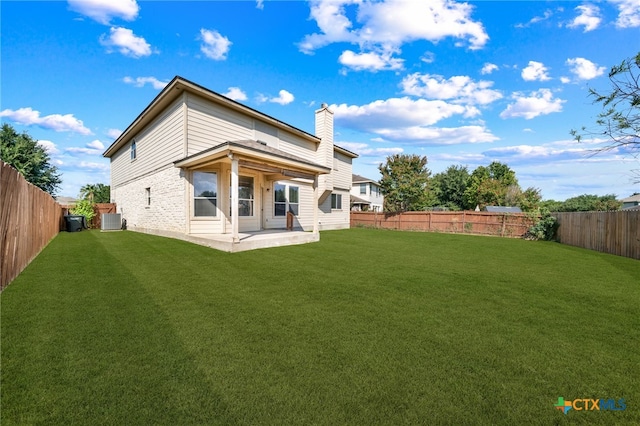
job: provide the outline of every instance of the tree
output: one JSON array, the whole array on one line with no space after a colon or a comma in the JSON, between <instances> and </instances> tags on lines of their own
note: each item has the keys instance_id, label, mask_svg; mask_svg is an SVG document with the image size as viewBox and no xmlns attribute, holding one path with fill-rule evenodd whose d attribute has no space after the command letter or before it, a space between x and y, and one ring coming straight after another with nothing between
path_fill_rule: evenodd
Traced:
<instances>
[{"instance_id":1,"label":"tree","mask_svg":"<svg viewBox=\"0 0 640 426\"><path fill-rule=\"evenodd\" d=\"M640 155L640 51L636 56L623 60L620 65L613 66L608 74L612 87L610 92L604 92L589 88L589 96L593 97L596 104L601 104L602 110L597 117L595 130L583 126L580 131L574 130L570 132L579 143L585 137L605 137L608 141L595 153L616 149L620 149L625 153L635 156ZM634 180L640 183L640 172Z\"/></svg>"},{"instance_id":2,"label":"tree","mask_svg":"<svg viewBox=\"0 0 640 426\"><path fill-rule=\"evenodd\" d=\"M434 175L430 183L433 192L436 199L436 205L444 207L453 210L462 210L465 204L464 197L470 175L467 167L453 165L448 167L445 171Z\"/></svg>"},{"instance_id":3,"label":"tree","mask_svg":"<svg viewBox=\"0 0 640 426\"><path fill-rule=\"evenodd\" d=\"M110 203L110 186L100 183L96 184L87 184L80 188L80 198L89 201L93 203Z\"/></svg>"},{"instance_id":4,"label":"tree","mask_svg":"<svg viewBox=\"0 0 640 426\"><path fill-rule=\"evenodd\" d=\"M20 134L16 132L14 128L8 124L3 123L0 133L0 159L13 167L21 173L27 181L52 195L54 195L62 182L57 168L51 165L49 155L44 148L37 143L28 133L24 132Z\"/></svg>"},{"instance_id":5,"label":"tree","mask_svg":"<svg viewBox=\"0 0 640 426\"><path fill-rule=\"evenodd\" d=\"M505 205L508 191L511 186L518 186L515 172L506 165L499 162L493 161L488 167L480 166L474 170L469 178L468 184L464 194L465 204L465 208L472 209L478 206L483 207L487 205Z\"/></svg>"},{"instance_id":6,"label":"tree","mask_svg":"<svg viewBox=\"0 0 640 426\"><path fill-rule=\"evenodd\" d=\"M619 210L623 206L621 202L617 200L615 194L610 194L602 196L585 194L575 197L569 198L560 206L558 211L565 212L590 211L612 211Z\"/></svg>"},{"instance_id":7,"label":"tree","mask_svg":"<svg viewBox=\"0 0 640 426\"><path fill-rule=\"evenodd\" d=\"M397 154L387 157L386 164L379 164L379 169L382 175L380 182L381 189L384 196L384 210L390 212L414 211L423 210L430 205L430 200L428 192L428 184L431 172L427 167L427 156L422 157L417 155Z\"/></svg>"}]
</instances>

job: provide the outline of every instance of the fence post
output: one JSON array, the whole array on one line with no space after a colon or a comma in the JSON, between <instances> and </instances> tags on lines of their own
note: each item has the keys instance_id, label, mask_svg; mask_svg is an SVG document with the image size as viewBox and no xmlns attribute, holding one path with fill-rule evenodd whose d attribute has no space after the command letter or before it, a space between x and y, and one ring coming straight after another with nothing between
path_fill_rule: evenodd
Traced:
<instances>
[{"instance_id":1,"label":"fence post","mask_svg":"<svg viewBox=\"0 0 640 426\"><path fill-rule=\"evenodd\" d=\"M506 223L506 213L504 213L502 218L502 222L501 237L505 236L504 235Z\"/></svg>"}]
</instances>

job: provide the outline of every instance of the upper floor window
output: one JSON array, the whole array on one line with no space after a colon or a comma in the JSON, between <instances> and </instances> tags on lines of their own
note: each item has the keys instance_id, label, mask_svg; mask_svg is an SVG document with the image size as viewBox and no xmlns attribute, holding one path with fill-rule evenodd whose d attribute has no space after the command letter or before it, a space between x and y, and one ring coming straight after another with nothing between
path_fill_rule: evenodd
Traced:
<instances>
[{"instance_id":1,"label":"upper floor window","mask_svg":"<svg viewBox=\"0 0 640 426\"><path fill-rule=\"evenodd\" d=\"M360 183L360 194L366 194L367 192L367 184L365 183Z\"/></svg>"},{"instance_id":2,"label":"upper floor window","mask_svg":"<svg viewBox=\"0 0 640 426\"><path fill-rule=\"evenodd\" d=\"M132 161L136 159L137 155L136 141L134 140L131 145L130 152L130 156Z\"/></svg>"}]
</instances>

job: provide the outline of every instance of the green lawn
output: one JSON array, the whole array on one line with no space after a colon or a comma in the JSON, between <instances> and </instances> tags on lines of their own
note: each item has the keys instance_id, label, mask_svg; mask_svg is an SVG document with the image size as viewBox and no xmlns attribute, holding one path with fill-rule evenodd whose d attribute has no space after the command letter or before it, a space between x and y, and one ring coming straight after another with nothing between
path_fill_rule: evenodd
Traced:
<instances>
[{"instance_id":1,"label":"green lawn","mask_svg":"<svg viewBox=\"0 0 640 426\"><path fill-rule=\"evenodd\" d=\"M102 233L98 232L61 233L1 295L1 425L17 424L173 424L321 424L325 425L422 424L640 424L640 261L550 243L460 235L353 229L322 233L320 243L228 254L180 241L131 232ZM625 399L625 411L569 411L567 416L553 408L558 399Z\"/></svg>"}]
</instances>

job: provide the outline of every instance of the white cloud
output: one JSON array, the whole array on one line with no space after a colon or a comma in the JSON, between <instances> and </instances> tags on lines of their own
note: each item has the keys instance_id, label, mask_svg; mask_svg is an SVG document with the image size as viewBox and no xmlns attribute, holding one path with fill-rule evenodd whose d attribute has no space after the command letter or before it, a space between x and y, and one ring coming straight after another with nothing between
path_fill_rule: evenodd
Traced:
<instances>
[{"instance_id":1,"label":"white cloud","mask_svg":"<svg viewBox=\"0 0 640 426\"><path fill-rule=\"evenodd\" d=\"M264 9L264 0L256 0L256 8L262 10Z\"/></svg>"},{"instance_id":2,"label":"white cloud","mask_svg":"<svg viewBox=\"0 0 640 426\"><path fill-rule=\"evenodd\" d=\"M499 116L504 119L521 117L527 119L532 119L540 115L546 115L554 112L558 112L562 111L562 104L567 101L558 98L554 98L550 89L541 89L533 92L528 96L518 92L511 97L516 101L509 105Z\"/></svg>"},{"instance_id":3,"label":"white cloud","mask_svg":"<svg viewBox=\"0 0 640 426\"><path fill-rule=\"evenodd\" d=\"M89 155L101 155L104 150L104 145L100 140L95 140L88 143L83 147L70 147L65 149L65 152L86 154Z\"/></svg>"},{"instance_id":4,"label":"white cloud","mask_svg":"<svg viewBox=\"0 0 640 426\"><path fill-rule=\"evenodd\" d=\"M420 58L421 61L427 63L427 64L432 63L435 61L435 54L432 52L426 51Z\"/></svg>"},{"instance_id":5,"label":"white cloud","mask_svg":"<svg viewBox=\"0 0 640 426\"><path fill-rule=\"evenodd\" d=\"M640 27L640 0L610 0L618 6L619 13L618 17L616 21L616 26L619 28L631 28Z\"/></svg>"},{"instance_id":6,"label":"white cloud","mask_svg":"<svg viewBox=\"0 0 640 426\"><path fill-rule=\"evenodd\" d=\"M218 31L203 29L200 30L200 41L202 39L201 50L205 55L207 57L214 60L225 60L229 51L231 44L232 44L227 37L221 35Z\"/></svg>"},{"instance_id":7,"label":"white cloud","mask_svg":"<svg viewBox=\"0 0 640 426\"><path fill-rule=\"evenodd\" d=\"M499 68L496 64L490 63L485 63L482 69L481 70L481 74L486 75L486 74L490 74L495 71L499 69Z\"/></svg>"},{"instance_id":8,"label":"white cloud","mask_svg":"<svg viewBox=\"0 0 640 426\"><path fill-rule=\"evenodd\" d=\"M491 89L493 82L487 81L474 82L469 76L454 76L447 79L439 75L435 75L415 73L407 76L402 80L401 85L405 94L424 97L434 99L452 99L454 103L458 103L479 104L483 105L488 104L503 97L499 91Z\"/></svg>"},{"instance_id":9,"label":"white cloud","mask_svg":"<svg viewBox=\"0 0 640 426\"><path fill-rule=\"evenodd\" d=\"M577 57L579 58L571 58L567 59L566 64L572 67L570 71L580 80L590 80L604 74L606 67L599 67L594 63L584 58Z\"/></svg>"},{"instance_id":10,"label":"white cloud","mask_svg":"<svg viewBox=\"0 0 640 426\"><path fill-rule=\"evenodd\" d=\"M86 169L94 171L101 171L108 172L110 169L110 165L108 164L92 162L81 161L78 165L79 168Z\"/></svg>"},{"instance_id":11,"label":"white cloud","mask_svg":"<svg viewBox=\"0 0 640 426\"><path fill-rule=\"evenodd\" d=\"M380 136L384 140L425 145L485 142L489 142L499 139L493 135L482 125L447 128L431 127L437 122L455 115L466 117L477 115L478 111L473 107L453 104L440 100L412 99L406 97L375 101L366 105L331 105L330 109L334 111L336 125L370 133Z\"/></svg>"},{"instance_id":12,"label":"white cloud","mask_svg":"<svg viewBox=\"0 0 640 426\"><path fill-rule=\"evenodd\" d=\"M398 129L380 129L378 132L384 139L399 142L410 143L416 145L450 145L472 143L484 143L496 141L500 139L483 126L474 126L446 127L427 127L415 126Z\"/></svg>"},{"instance_id":13,"label":"white cloud","mask_svg":"<svg viewBox=\"0 0 640 426\"><path fill-rule=\"evenodd\" d=\"M55 155L60 153L56 146L52 141L46 140L38 140L36 144L40 146L50 155Z\"/></svg>"},{"instance_id":14,"label":"white cloud","mask_svg":"<svg viewBox=\"0 0 640 426\"><path fill-rule=\"evenodd\" d=\"M553 14L554 13L550 10L546 10L543 15L544 16L537 16L531 19L531 20L524 24L515 24L516 28L525 28L537 23L540 22L544 21L550 18Z\"/></svg>"},{"instance_id":15,"label":"white cloud","mask_svg":"<svg viewBox=\"0 0 640 426\"><path fill-rule=\"evenodd\" d=\"M139 11L139 7L135 0L68 0L70 9L88 17L104 25L109 25L112 18L120 18L129 21L136 19Z\"/></svg>"},{"instance_id":16,"label":"white cloud","mask_svg":"<svg viewBox=\"0 0 640 426\"><path fill-rule=\"evenodd\" d=\"M342 53L338 59L339 63L352 69L358 71L366 70L366 71L395 70L402 69L404 60L392 57L393 52L388 52L376 53L372 52L364 53L356 53L350 50L347 50Z\"/></svg>"},{"instance_id":17,"label":"white cloud","mask_svg":"<svg viewBox=\"0 0 640 426\"><path fill-rule=\"evenodd\" d=\"M281 105L286 105L294 101L294 95L284 89L279 91L279 96L268 99L268 101L273 103L277 103Z\"/></svg>"},{"instance_id":18,"label":"white cloud","mask_svg":"<svg viewBox=\"0 0 640 426\"><path fill-rule=\"evenodd\" d=\"M100 38L100 43L107 48L110 53L112 48L114 48L122 54L129 57L138 58L151 55L152 51L150 44L143 38L135 35L132 30L121 27L111 27L109 36L103 34Z\"/></svg>"},{"instance_id":19,"label":"white cloud","mask_svg":"<svg viewBox=\"0 0 640 426\"><path fill-rule=\"evenodd\" d=\"M342 53L341 60L344 65L353 64L363 70L398 69L400 59L390 57L398 52L404 43L420 40L425 40L435 43L447 37L452 37L466 43L470 49L480 49L485 45L489 38L482 24L470 18L474 7L466 3L459 3L449 0L417 1L395 0L374 1L370 0L312 0L310 17L317 22L320 32L305 36L298 46L302 52L309 54L320 48L330 44L344 42L359 45L361 52L357 53L349 51ZM384 69L371 64L382 59L384 64ZM352 12L358 18L354 23L348 16Z\"/></svg>"},{"instance_id":20,"label":"white cloud","mask_svg":"<svg viewBox=\"0 0 640 426\"><path fill-rule=\"evenodd\" d=\"M35 125L45 129L53 130L59 132L69 131L78 133L84 135L89 135L93 133L85 127L82 121L74 117L73 114L54 114L42 117L40 116L40 112L33 109L30 107L14 110L6 109L0 112L0 117L6 117L12 121L22 125Z\"/></svg>"},{"instance_id":21,"label":"white cloud","mask_svg":"<svg viewBox=\"0 0 640 426\"><path fill-rule=\"evenodd\" d=\"M107 132L107 136L108 136L113 139L117 139L122 133L123 131L119 129L109 129Z\"/></svg>"},{"instance_id":22,"label":"white cloud","mask_svg":"<svg viewBox=\"0 0 640 426\"><path fill-rule=\"evenodd\" d=\"M571 79L569 77L563 76L559 78L561 79L560 80L563 84L567 84L571 82Z\"/></svg>"},{"instance_id":23,"label":"white cloud","mask_svg":"<svg viewBox=\"0 0 640 426\"><path fill-rule=\"evenodd\" d=\"M577 8L574 9L580 13L570 24L566 25L571 28L576 28L582 26L584 27L584 32L592 31L598 28L602 20L599 16L600 10L597 6L593 5L586 4L575 7Z\"/></svg>"},{"instance_id":24,"label":"white cloud","mask_svg":"<svg viewBox=\"0 0 640 426\"><path fill-rule=\"evenodd\" d=\"M238 87L228 87L228 92L223 95L235 101L243 101L247 100L247 96L245 92L244 92Z\"/></svg>"},{"instance_id":25,"label":"white cloud","mask_svg":"<svg viewBox=\"0 0 640 426\"><path fill-rule=\"evenodd\" d=\"M362 157L373 157L393 155L402 153L404 150L400 147L391 147L373 148L369 145L365 143L349 142L337 142L336 144L344 148L357 154Z\"/></svg>"},{"instance_id":26,"label":"white cloud","mask_svg":"<svg viewBox=\"0 0 640 426\"><path fill-rule=\"evenodd\" d=\"M547 73L548 71L547 67L545 67L543 63L534 61L529 61L528 66L523 69L521 73L522 78L526 81L544 81L551 80Z\"/></svg>"},{"instance_id":27,"label":"white cloud","mask_svg":"<svg viewBox=\"0 0 640 426\"><path fill-rule=\"evenodd\" d=\"M142 87L147 84L150 84L154 89L159 90L163 89L169 82L167 81L161 81L156 78L152 76L144 77L136 77L135 79L129 76L123 77L123 82L133 85L136 87Z\"/></svg>"}]
</instances>

